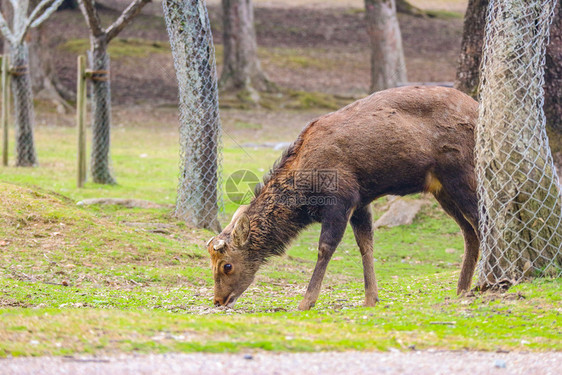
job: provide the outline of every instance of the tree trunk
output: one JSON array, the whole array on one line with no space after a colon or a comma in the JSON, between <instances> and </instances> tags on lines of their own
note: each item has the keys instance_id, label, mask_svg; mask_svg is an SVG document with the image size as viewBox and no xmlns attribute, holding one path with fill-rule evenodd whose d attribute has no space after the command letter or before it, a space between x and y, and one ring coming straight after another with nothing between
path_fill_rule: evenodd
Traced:
<instances>
[{"instance_id":1,"label":"tree trunk","mask_svg":"<svg viewBox=\"0 0 562 375\"><path fill-rule=\"evenodd\" d=\"M476 99L478 95L479 80L480 74L480 67L486 22L486 18L489 0L469 0L464 19L463 36L461 46L461 52L459 58L455 88L471 96Z\"/></svg>"},{"instance_id":2,"label":"tree trunk","mask_svg":"<svg viewBox=\"0 0 562 375\"><path fill-rule=\"evenodd\" d=\"M484 206L481 210L483 221L482 244L483 263L479 279L480 287L485 288L504 283L510 284L534 275L559 276L562 268L562 197L548 148L544 123L544 115L539 105L542 100L541 76L544 72L541 63L544 53L544 21L550 10L536 4L531 6L519 1L510 9L503 2L496 2L490 28L492 37L487 41L482 72L481 112L478 125L476 154L480 196Z\"/></svg>"},{"instance_id":3,"label":"tree trunk","mask_svg":"<svg viewBox=\"0 0 562 375\"><path fill-rule=\"evenodd\" d=\"M116 182L111 175L110 170L109 152L110 148L111 110L110 76L109 67L109 57L107 53L107 41L104 34L102 37L96 38L92 41L92 48L89 52L89 61L91 72L91 81L93 105L92 126L91 172L94 182L104 184L115 184Z\"/></svg>"},{"instance_id":4,"label":"tree trunk","mask_svg":"<svg viewBox=\"0 0 562 375\"><path fill-rule=\"evenodd\" d=\"M397 86L398 83L407 81L406 69L400 29L396 14L396 6L394 0L365 0L367 28L371 45L371 80L370 91L374 92Z\"/></svg>"},{"instance_id":5,"label":"tree trunk","mask_svg":"<svg viewBox=\"0 0 562 375\"><path fill-rule=\"evenodd\" d=\"M553 22L551 26L550 35L550 42L547 48L546 54L545 77L545 98L544 107L551 148L554 153L562 153L562 6L559 0Z\"/></svg>"},{"instance_id":6,"label":"tree trunk","mask_svg":"<svg viewBox=\"0 0 562 375\"><path fill-rule=\"evenodd\" d=\"M176 206L176 215L196 227L209 229L220 232L220 224L218 220L219 173L218 168L218 160L220 128L217 81L215 59L210 24L203 0L163 0L164 14L170 41L179 88L181 162L180 178Z\"/></svg>"},{"instance_id":7,"label":"tree trunk","mask_svg":"<svg viewBox=\"0 0 562 375\"><path fill-rule=\"evenodd\" d=\"M29 55L27 43L23 42L21 44L10 46L10 63L12 71L11 84L14 103L14 110L16 133L16 165L25 167L37 165L37 159L34 142L34 112L31 79L29 71Z\"/></svg>"},{"instance_id":8,"label":"tree trunk","mask_svg":"<svg viewBox=\"0 0 562 375\"><path fill-rule=\"evenodd\" d=\"M53 64L53 54L56 50L56 46L49 45L48 41L44 36L43 28L41 27L29 31L29 58L32 87L35 98L40 99L47 100L53 103L59 113L63 114L74 110L66 101L72 99L72 96L67 98L62 97L70 95L69 90L63 89L62 85L58 82Z\"/></svg>"},{"instance_id":9,"label":"tree trunk","mask_svg":"<svg viewBox=\"0 0 562 375\"><path fill-rule=\"evenodd\" d=\"M256 91L267 91L272 90L273 86L261 69L260 63L257 54L257 50L256 35L254 25L254 14L252 0L222 0L223 18L223 59L224 63L219 85L224 90L238 91L243 90L247 91L255 102L260 98Z\"/></svg>"}]
</instances>

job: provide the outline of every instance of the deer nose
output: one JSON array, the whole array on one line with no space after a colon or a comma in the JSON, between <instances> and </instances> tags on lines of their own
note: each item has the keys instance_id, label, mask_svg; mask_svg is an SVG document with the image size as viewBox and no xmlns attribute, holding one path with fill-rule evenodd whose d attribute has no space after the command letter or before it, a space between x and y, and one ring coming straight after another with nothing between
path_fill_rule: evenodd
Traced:
<instances>
[{"instance_id":1,"label":"deer nose","mask_svg":"<svg viewBox=\"0 0 562 375\"><path fill-rule=\"evenodd\" d=\"M224 305L224 299L217 298L215 296L214 302L214 306L216 307L220 307L218 306Z\"/></svg>"}]
</instances>

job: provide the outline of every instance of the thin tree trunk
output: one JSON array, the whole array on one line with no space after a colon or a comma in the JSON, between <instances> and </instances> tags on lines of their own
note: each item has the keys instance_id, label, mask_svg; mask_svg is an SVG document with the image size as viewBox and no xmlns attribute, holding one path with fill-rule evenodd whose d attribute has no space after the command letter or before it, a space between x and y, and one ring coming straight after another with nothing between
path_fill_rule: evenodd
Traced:
<instances>
[{"instance_id":1,"label":"thin tree trunk","mask_svg":"<svg viewBox=\"0 0 562 375\"><path fill-rule=\"evenodd\" d=\"M461 52L459 58L455 88L471 96L476 99L478 95L479 80L480 74L480 67L483 43L486 24L486 18L489 0L469 0L464 19L463 33L463 37L461 45Z\"/></svg>"},{"instance_id":2,"label":"thin tree trunk","mask_svg":"<svg viewBox=\"0 0 562 375\"><path fill-rule=\"evenodd\" d=\"M95 39L92 44L93 48L89 52L89 64L92 72L91 81L93 106L92 123L92 138L91 165L91 171L94 182L104 184L115 184L116 182L110 172L110 163L109 159L110 143L111 115L111 95L110 88L109 57L107 53L107 43L106 36L104 35Z\"/></svg>"},{"instance_id":3,"label":"thin tree trunk","mask_svg":"<svg viewBox=\"0 0 562 375\"><path fill-rule=\"evenodd\" d=\"M34 117L33 96L31 82L29 63L29 52L27 44L24 40L20 45L10 45L9 41L5 39L3 48L5 52L10 55L10 68L12 69L11 86L14 110L16 137L16 166L28 167L37 165L37 157L34 142ZM2 12L10 27L13 27L14 11L9 3L5 0L2 4Z\"/></svg>"},{"instance_id":4,"label":"thin tree trunk","mask_svg":"<svg viewBox=\"0 0 562 375\"><path fill-rule=\"evenodd\" d=\"M37 165L37 158L34 141L34 112L31 79L29 71L29 53L27 44L23 41L22 44L10 46L10 60L12 71L11 85L12 87L12 95L14 102L14 113L16 125L16 165L25 167Z\"/></svg>"},{"instance_id":5,"label":"thin tree trunk","mask_svg":"<svg viewBox=\"0 0 562 375\"><path fill-rule=\"evenodd\" d=\"M406 82L407 78L405 60L403 51L401 34L398 21L396 14L396 6L394 0L365 0L367 28L370 40L371 48L371 80L370 91L373 92L397 86L398 82Z\"/></svg>"},{"instance_id":6,"label":"thin tree trunk","mask_svg":"<svg viewBox=\"0 0 562 375\"><path fill-rule=\"evenodd\" d=\"M254 12L251 0L222 0L223 18L223 32L224 58L223 69L219 83L220 89L237 91L245 90L255 97L252 100L257 101L259 97L256 91L270 91L274 86L263 72L257 54L257 50L256 35L254 25Z\"/></svg>"},{"instance_id":7,"label":"thin tree trunk","mask_svg":"<svg viewBox=\"0 0 562 375\"><path fill-rule=\"evenodd\" d=\"M89 65L92 72L91 78L93 93L93 106L92 127L93 131L91 165L91 171L94 182L105 184L115 184L116 182L111 175L109 161L111 117L110 77L109 70L109 57L107 53L107 44L115 37L140 13L142 9L150 0L133 0L117 19L106 29L102 28L100 17L96 9L96 4L94 0L80 0L79 5L90 30L90 38Z\"/></svg>"}]
</instances>

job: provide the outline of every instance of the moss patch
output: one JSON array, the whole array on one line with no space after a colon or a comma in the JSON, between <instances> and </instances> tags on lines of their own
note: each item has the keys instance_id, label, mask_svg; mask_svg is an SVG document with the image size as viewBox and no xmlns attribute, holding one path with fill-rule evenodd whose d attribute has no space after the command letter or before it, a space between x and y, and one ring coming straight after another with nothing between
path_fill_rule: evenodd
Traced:
<instances>
[{"instance_id":1,"label":"moss patch","mask_svg":"<svg viewBox=\"0 0 562 375\"><path fill-rule=\"evenodd\" d=\"M145 57L154 53L170 53L170 48L169 43L165 42L142 39L134 38L117 38L112 40L108 46L108 52L111 58L132 57ZM63 50L77 54L84 53L90 49L90 43L88 39L71 39L57 47Z\"/></svg>"}]
</instances>

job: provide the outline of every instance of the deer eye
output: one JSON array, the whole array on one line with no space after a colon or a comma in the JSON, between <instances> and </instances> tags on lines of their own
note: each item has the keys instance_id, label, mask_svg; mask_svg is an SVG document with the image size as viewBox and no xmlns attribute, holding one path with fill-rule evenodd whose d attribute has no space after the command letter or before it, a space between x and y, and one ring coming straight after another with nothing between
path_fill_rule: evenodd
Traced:
<instances>
[{"instance_id":1,"label":"deer eye","mask_svg":"<svg viewBox=\"0 0 562 375\"><path fill-rule=\"evenodd\" d=\"M233 268L231 264L225 264L223 267L225 274L227 274L232 271L232 267Z\"/></svg>"}]
</instances>

